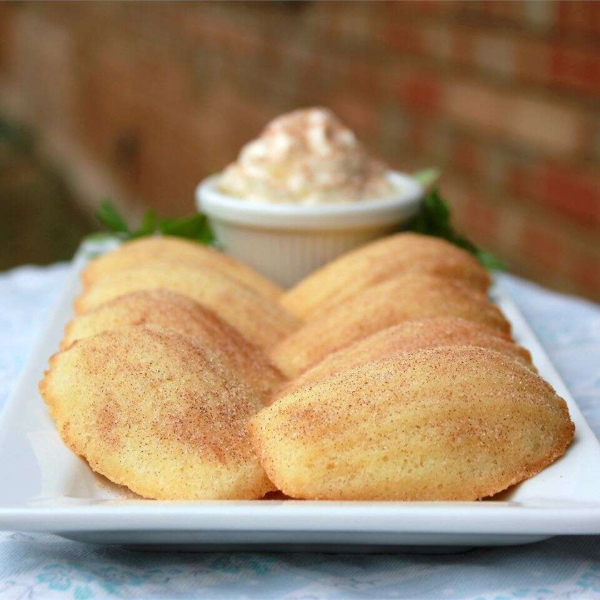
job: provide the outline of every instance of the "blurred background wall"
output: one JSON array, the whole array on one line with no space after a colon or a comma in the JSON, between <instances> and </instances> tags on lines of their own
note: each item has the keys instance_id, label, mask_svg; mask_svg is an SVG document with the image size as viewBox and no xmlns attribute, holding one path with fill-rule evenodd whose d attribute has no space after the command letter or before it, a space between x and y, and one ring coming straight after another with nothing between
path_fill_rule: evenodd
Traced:
<instances>
[{"instance_id":1,"label":"blurred background wall","mask_svg":"<svg viewBox=\"0 0 600 600\"><path fill-rule=\"evenodd\" d=\"M4 239L1 268L29 258L40 263L70 254L79 236L95 227L91 214L100 197L109 193L134 218L146 204L166 215L192 212L194 187L202 177L223 168L268 120L280 113L304 105L327 105L337 112L374 151L396 168L409 170L437 166L443 169L442 190L454 206L457 224L467 234L509 263L511 270L552 287L600 298L600 2L534 2L172 3L61 3L1 4L0 12L0 235Z\"/></svg>"}]
</instances>

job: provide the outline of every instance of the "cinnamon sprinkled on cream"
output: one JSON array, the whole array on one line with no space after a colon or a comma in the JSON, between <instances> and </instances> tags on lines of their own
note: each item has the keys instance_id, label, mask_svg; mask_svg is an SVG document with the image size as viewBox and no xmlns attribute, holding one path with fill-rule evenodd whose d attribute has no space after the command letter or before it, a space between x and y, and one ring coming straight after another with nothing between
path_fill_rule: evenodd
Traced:
<instances>
[{"instance_id":1,"label":"cinnamon sprinkled on cream","mask_svg":"<svg viewBox=\"0 0 600 600\"><path fill-rule=\"evenodd\" d=\"M273 203L286 203L308 205L375 200L394 195L397 190L388 178L389 169L380 162L370 157L353 133L329 110L324 108L311 108L296 111L283 115L268 124L260 136L243 147L236 162L227 167L219 178L218 186L220 190L240 200Z\"/></svg>"}]
</instances>

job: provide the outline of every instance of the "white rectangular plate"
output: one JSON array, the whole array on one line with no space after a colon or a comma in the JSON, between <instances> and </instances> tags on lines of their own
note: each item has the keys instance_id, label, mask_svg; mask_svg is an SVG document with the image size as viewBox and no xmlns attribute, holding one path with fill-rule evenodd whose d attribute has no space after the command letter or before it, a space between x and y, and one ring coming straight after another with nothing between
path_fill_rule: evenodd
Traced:
<instances>
[{"instance_id":1,"label":"white rectangular plate","mask_svg":"<svg viewBox=\"0 0 600 600\"><path fill-rule=\"evenodd\" d=\"M600 446L552 364L515 306L502 290L495 289L492 295L513 325L516 340L530 350L539 371L567 401L576 429L575 439L565 456L541 473L489 502L324 502L282 500L169 502L140 499L93 473L85 462L70 452L61 441L36 388L51 355L57 350L65 323L70 319L73 299L79 292L79 273L93 252L106 251L110 243L87 244L75 259L69 284L0 419L0 529L49 532L80 541L149 547L199 549L320 550L369 551L413 548L424 550L485 545L503 545L529 543L560 534L600 534Z\"/></svg>"}]
</instances>

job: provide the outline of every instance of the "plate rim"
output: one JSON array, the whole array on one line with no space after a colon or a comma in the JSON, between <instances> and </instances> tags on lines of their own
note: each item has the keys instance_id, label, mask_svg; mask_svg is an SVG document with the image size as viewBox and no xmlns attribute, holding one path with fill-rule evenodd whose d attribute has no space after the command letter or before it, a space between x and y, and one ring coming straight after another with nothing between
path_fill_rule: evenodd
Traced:
<instances>
[{"instance_id":1,"label":"plate rim","mask_svg":"<svg viewBox=\"0 0 600 600\"><path fill-rule=\"evenodd\" d=\"M100 500L88 503L77 501L58 506L30 505L25 507L0 505L0 529L12 531L43 532L171 531L206 532L259 532L273 531L292 534L296 532L333 533L394 533L510 535L600 535L600 496L597 502L529 502L525 504L513 501L479 502L384 502L275 500L255 501L198 501ZM18 416L19 398L30 374L37 373L41 350L54 328L62 307L69 301L79 281L79 271L93 253L104 250L115 244L114 238L82 244L71 263L66 283L31 351L14 389L0 414L0 448L3 443L11 418ZM560 395L567 397L579 418L578 433L593 438L600 460L600 443L526 319L506 289L496 281L492 294L493 299L510 308L508 317L514 328L528 333L528 348L544 358L544 371L552 374ZM440 529L440 517L445 523Z\"/></svg>"}]
</instances>

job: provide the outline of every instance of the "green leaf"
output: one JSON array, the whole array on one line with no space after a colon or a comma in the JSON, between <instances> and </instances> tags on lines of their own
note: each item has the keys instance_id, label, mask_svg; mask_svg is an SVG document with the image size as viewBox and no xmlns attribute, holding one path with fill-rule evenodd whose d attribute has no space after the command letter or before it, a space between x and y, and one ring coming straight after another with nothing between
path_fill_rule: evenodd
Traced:
<instances>
[{"instance_id":1,"label":"green leaf","mask_svg":"<svg viewBox=\"0 0 600 600\"><path fill-rule=\"evenodd\" d=\"M0 116L0 143L6 144L16 151L25 152L32 152L34 149L34 138L31 132L21 124L7 118Z\"/></svg>"},{"instance_id":2,"label":"green leaf","mask_svg":"<svg viewBox=\"0 0 600 600\"><path fill-rule=\"evenodd\" d=\"M203 226L199 232L196 238L198 241L206 245L210 245L214 246L218 248L222 248L218 243L213 231L207 218L205 217Z\"/></svg>"},{"instance_id":3,"label":"green leaf","mask_svg":"<svg viewBox=\"0 0 600 600\"><path fill-rule=\"evenodd\" d=\"M202 225L204 216L199 214L188 217L173 218L161 221L159 228L163 234L168 235L187 237L194 237L199 229Z\"/></svg>"},{"instance_id":4,"label":"green leaf","mask_svg":"<svg viewBox=\"0 0 600 600\"><path fill-rule=\"evenodd\" d=\"M160 220L152 208L145 212L139 227L133 231L129 228L124 218L108 199L103 199L96 216L104 227L124 240L133 239L153 235L157 233L194 240L204 244L214 244L215 238L205 215L199 213L186 217Z\"/></svg>"},{"instance_id":5,"label":"green leaf","mask_svg":"<svg viewBox=\"0 0 600 600\"><path fill-rule=\"evenodd\" d=\"M451 211L449 203L440 195L438 188L433 188L422 201L418 212L409 223L407 229L414 232L442 238L466 250L476 256L481 263L488 269L505 269L506 267L502 262L490 253L480 249L466 237L454 229L451 220Z\"/></svg>"},{"instance_id":6,"label":"green leaf","mask_svg":"<svg viewBox=\"0 0 600 600\"><path fill-rule=\"evenodd\" d=\"M95 232L88 235L83 238L83 241L90 242L103 242L110 239L114 239L115 235L110 232L100 231L102 232Z\"/></svg>"},{"instance_id":7,"label":"green leaf","mask_svg":"<svg viewBox=\"0 0 600 600\"><path fill-rule=\"evenodd\" d=\"M101 201L99 209L96 215L99 221L108 229L114 232L130 235L131 233L129 228L123 216L118 211L108 198L106 198Z\"/></svg>"},{"instance_id":8,"label":"green leaf","mask_svg":"<svg viewBox=\"0 0 600 600\"><path fill-rule=\"evenodd\" d=\"M101 223L112 232L118 234L121 239L129 239L153 235L157 233L194 240L200 243L216 245L216 241L208 220L204 214L197 213L192 216L160 220L152 209L146 210L139 228L132 232L123 217L108 199L104 199L101 203L97 216ZM466 237L455 230L452 224L450 205L441 195L437 188L432 188L422 200L419 210L409 223L407 229L418 233L442 238L470 252L488 269L506 269L505 265L490 253L479 248ZM414 175L424 185L429 185L439 177L439 172L433 168Z\"/></svg>"},{"instance_id":9,"label":"green leaf","mask_svg":"<svg viewBox=\"0 0 600 600\"><path fill-rule=\"evenodd\" d=\"M131 238L136 238L153 235L157 231L158 225L158 217L153 209L148 209L145 213L143 217L141 226L137 230L131 234Z\"/></svg>"},{"instance_id":10,"label":"green leaf","mask_svg":"<svg viewBox=\"0 0 600 600\"><path fill-rule=\"evenodd\" d=\"M199 213L188 217L179 218L164 220L159 223L159 230L165 235L169 235L196 240L206 244L210 243L214 241L214 236L208 222L207 217L203 214Z\"/></svg>"},{"instance_id":11,"label":"green leaf","mask_svg":"<svg viewBox=\"0 0 600 600\"><path fill-rule=\"evenodd\" d=\"M492 270L507 270L507 265L502 261L492 254L484 250L478 250L477 256L480 261L487 269Z\"/></svg>"},{"instance_id":12,"label":"green leaf","mask_svg":"<svg viewBox=\"0 0 600 600\"><path fill-rule=\"evenodd\" d=\"M439 178L441 174L440 169L430 168L423 170L419 171L413 174L413 178L417 180L423 187L427 188L433 185Z\"/></svg>"}]
</instances>

